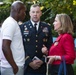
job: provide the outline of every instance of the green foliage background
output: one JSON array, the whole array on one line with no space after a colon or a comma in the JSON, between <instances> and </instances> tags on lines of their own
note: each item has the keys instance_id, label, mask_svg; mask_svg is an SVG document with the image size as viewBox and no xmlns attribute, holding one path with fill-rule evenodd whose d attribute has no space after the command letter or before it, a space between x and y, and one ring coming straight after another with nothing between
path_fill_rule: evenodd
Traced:
<instances>
[{"instance_id":1,"label":"green foliage background","mask_svg":"<svg viewBox=\"0 0 76 75\"><path fill-rule=\"evenodd\" d=\"M73 35L75 39L76 37L76 0L20 0L24 2L27 8L27 11L26 15L27 13L26 17L24 21L26 21L30 18L29 15L29 9L32 4L37 3L41 5L42 10L43 14L42 15L41 20L46 22L50 24L52 28L52 30L53 36L57 36L57 34L53 29L53 25L52 24L54 20L55 15L60 13L64 13L68 14L71 18L74 26L74 35ZM0 23L2 23L10 14L10 7L12 2L17 0L0 0L1 1L5 2L4 3L0 5ZM76 75L76 64L75 64L73 65L75 74ZM76 63L76 61L74 62Z\"/></svg>"},{"instance_id":2,"label":"green foliage background","mask_svg":"<svg viewBox=\"0 0 76 75\"><path fill-rule=\"evenodd\" d=\"M76 0L20 0L24 2L27 8L27 13L26 17L24 21L27 21L29 18L29 9L32 4L37 3L41 5L42 10L43 14L42 15L41 20L46 22L50 24L52 27L52 32L54 36L58 36L57 35L53 29L53 25L52 24L54 20L55 15L60 13L64 13L68 14L71 18L74 26L74 38L76 38ZM13 1L17 1L15 0L1 0L5 3L1 5L0 6L0 23L6 19L7 16L8 18L10 11L10 5Z\"/></svg>"}]
</instances>

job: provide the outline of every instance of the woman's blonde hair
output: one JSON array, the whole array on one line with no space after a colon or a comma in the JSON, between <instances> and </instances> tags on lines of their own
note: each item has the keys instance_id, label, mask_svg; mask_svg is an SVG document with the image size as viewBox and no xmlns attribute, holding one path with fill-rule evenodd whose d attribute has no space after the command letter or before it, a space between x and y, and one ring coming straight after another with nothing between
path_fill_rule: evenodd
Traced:
<instances>
[{"instance_id":1,"label":"woman's blonde hair","mask_svg":"<svg viewBox=\"0 0 76 75\"><path fill-rule=\"evenodd\" d=\"M73 26L72 22L70 18L67 14L57 14L56 16L59 20L61 24L61 26L58 30L57 32L60 34L63 33L68 33L73 34Z\"/></svg>"}]
</instances>

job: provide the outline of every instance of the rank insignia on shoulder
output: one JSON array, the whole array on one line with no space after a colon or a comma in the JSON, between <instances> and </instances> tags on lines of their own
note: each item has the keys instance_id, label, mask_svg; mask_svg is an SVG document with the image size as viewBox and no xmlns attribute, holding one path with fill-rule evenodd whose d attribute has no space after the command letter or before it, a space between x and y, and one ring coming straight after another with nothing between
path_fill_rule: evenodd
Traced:
<instances>
[{"instance_id":1,"label":"rank insignia on shoulder","mask_svg":"<svg viewBox=\"0 0 76 75\"><path fill-rule=\"evenodd\" d=\"M47 33L48 32L49 32L47 27L44 27L43 30L43 32Z\"/></svg>"},{"instance_id":2,"label":"rank insignia on shoulder","mask_svg":"<svg viewBox=\"0 0 76 75\"><path fill-rule=\"evenodd\" d=\"M19 21L18 24L21 25L24 23L21 21Z\"/></svg>"},{"instance_id":3,"label":"rank insignia on shoulder","mask_svg":"<svg viewBox=\"0 0 76 75\"><path fill-rule=\"evenodd\" d=\"M55 46L57 46L59 42L55 42L54 45Z\"/></svg>"}]
</instances>

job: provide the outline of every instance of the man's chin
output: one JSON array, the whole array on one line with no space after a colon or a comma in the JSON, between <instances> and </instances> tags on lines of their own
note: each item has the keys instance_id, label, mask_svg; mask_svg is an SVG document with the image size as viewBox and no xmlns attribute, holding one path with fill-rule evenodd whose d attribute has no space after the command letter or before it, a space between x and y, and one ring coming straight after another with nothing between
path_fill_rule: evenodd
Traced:
<instances>
[{"instance_id":1,"label":"man's chin","mask_svg":"<svg viewBox=\"0 0 76 75\"><path fill-rule=\"evenodd\" d=\"M34 22L38 22L40 20L33 20Z\"/></svg>"}]
</instances>

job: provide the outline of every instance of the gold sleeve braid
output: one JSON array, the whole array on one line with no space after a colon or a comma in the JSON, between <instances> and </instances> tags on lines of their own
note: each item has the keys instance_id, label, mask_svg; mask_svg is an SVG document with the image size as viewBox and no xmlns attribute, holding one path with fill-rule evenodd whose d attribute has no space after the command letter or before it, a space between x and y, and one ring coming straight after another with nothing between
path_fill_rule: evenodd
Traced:
<instances>
[{"instance_id":1,"label":"gold sleeve braid","mask_svg":"<svg viewBox=\"0 0 76 75\"><path fill-rule=\"evenodd\" d=\"M29 58L30 58L30 56L26 56L25 61Z\"/></svg>"}]
</instances>

